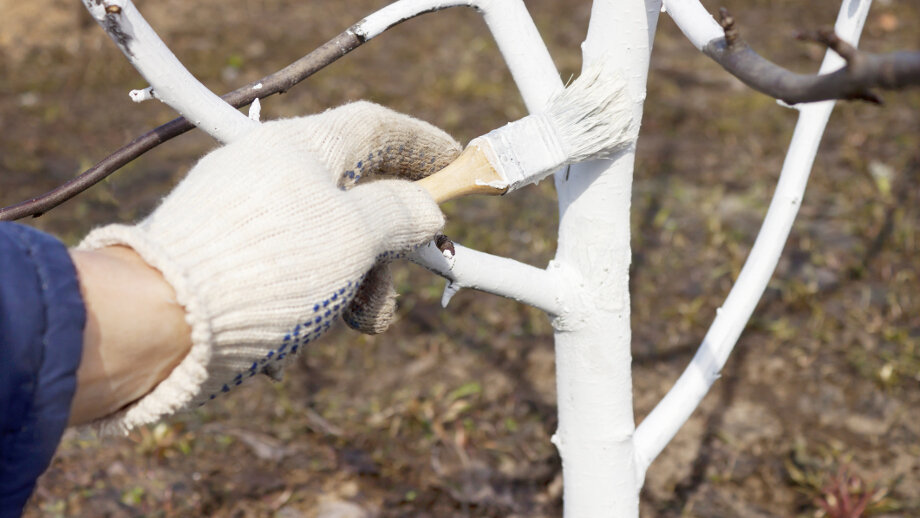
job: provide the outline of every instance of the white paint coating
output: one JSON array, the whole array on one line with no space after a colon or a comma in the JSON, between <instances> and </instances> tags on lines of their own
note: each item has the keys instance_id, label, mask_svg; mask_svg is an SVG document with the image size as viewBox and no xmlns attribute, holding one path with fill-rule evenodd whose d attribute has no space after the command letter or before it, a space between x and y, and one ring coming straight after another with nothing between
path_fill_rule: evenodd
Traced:
<instances>
[{"instance_id":1,"label":"white paint coating","mask_svg":"<svg viewBox=\"0 0 920 518\"><path fill-rule=\"evenodd\" d=\"M409 255L409 259L446 278L451 284L447 285L450 289L471 288L509 298L531 305L553 315L561 313L564 305L561 300L562 287L555 274L509 259L473 250L454 243L455 253L452 261L447 260L440 250L432 242Z\"/></svg>"},{"instance_id":2,"label":"white paint coating","mask_svg":"<svg viewBox=\"0 0 920 518\"><path fill-rule=\"evenodd\" d=\"M478 147L502 179L494 184L512 191L541 180L564 165L586 160L611 156L626 143L634 142L639 127L633 121L633 106L625 92L625 83L618 75L608 72L601 66L590 67L569 86L551 98L545 110L507 124L471 141L469 145Z\"/></svg>"},{"instance_id":3,"label":"white paint coating","mask_svg":"<svg viewBox=\"0 0 920 518\"><path fill-rule=\"evenodd\" d=\"M156 97L170 106L201 129L223 143L229 142L249 131L258 124L247 117L225 102L199 82L178 60L160 39L132 3L127 0L108 0L98 4L92 0L84 0L84 5L102 27L116 23L124 37L120 38L110 34L131 63L149 83L156 93ZM106 8L119 12L107 13Z\"/></svg>"},{"instance_id":4,"label":"white paint coating","mask_svg":"<svg viewBox=\"0 0 920 518\"><path fill-rule=\"evenodd\" d=\"M461 289L459 285L455 283L448 281L446 285L442 294L441 303L442 308L446 308L453 297Z\"/></svg>"},{"instance_id":5,"label":"white paint coating","mask_svg":"<svg viewBox=\"0 0 920 518\"><path fill-rule=\"evenodd\" d=\"M631 339L628 272L630 263L630 208L636 132L631 134L629 141L612 159L573 165L570 174L556 174L560 210L559 247L554 261L567 275L565 296L584 301L566 316L565 326L556 325L557 391L559 418L556 443L562 458L565 518L626 518L638 516L640 480L635 474L630 343ZM655 0L595 0L583 52L583 73L597 63L625 80L625 101L638 130L646 88L652 38L662 2Z\"/></svg>"},{"instance_id":6,"label":"white paint coating","mask_svg":"<svg viewBox=\"0 0 920 518\"><path fill-rule=\"evenodd\" d=\"M711 40L722 38L725 33L719 24L701 4L698 0L664 0L663 7L684 34L698 50L702 50Z\"/></svg>"},{"instance_id":7,"label":"white paint coating","mask_svg":"<svg viewBox=\"0 0 920 518\"><path fill-rule=\"evenodd\" d=\"M692 361L671 390L639 426L636 432L637 464L637 476L643 478L648 467L689 417L718 377L727 359L755 308L775 269L799 208L819 144L835 102L827 101L801 105L799 117L775 193L758 236L737 280L717 315ZM872 0L843 0L835 27L837 34L853 44L857 44ZM841 67L844 61L835 52L828 50L819 73L831 72Z\"/></svg>"},{"instance_id":8,"label":"white paint coating","mask_svg":"<svg viewBox=\"0 0 920 518\"><path fill-rule=\"evenodd\" d=\"M143 89L137 89L129 91L129 96L133 102L138 103L153 99L155 98L152 87L148 87Z\"/></svg>"},{"instance_id":9,"label":"white paint coating","mask_svg":"<svg viewBox=\"0 0 920 518\"><path fill-rule=\"evenodd\" d=\"M773 270L799 205L817 144L833 103L804 106L770 211L744 270L695 358L678 383L638 430L634 430L632 407L628 275L630 258L629 217L634 146L629 144L611 159L574 166L570 175L556 174L561 216L557 258L544 270L456 245L456 256L439 250L432 243L418 250L413 259L450 280L441 302L446 305L459 288L470 287L528 303L555 316L559 428L553 439L563 459L566 517L630 517L638 514L638 491L647 466L687 418L717 376ZM641 118L651 44L659 12L667 10L698 49L722 35L721 28L696 0L644 0L595 0L588 35L583 47L585 65L602 61L625 78L627 99L635 125L627 141L632 145ZM522 0L472 0L466 1L400 0L360 21L353 31L367 40L416 13L460 4L480 9L531 112L540 112L563 84ZM86 6L102 24L107 6L119 6L131 41L125 54L156 89L185 81L191 77L162 44L129 1L111 0L101 5L86 0ZM162 100L224 142L252 128L252 122L191 79L201 88L167 90ZM530 144L517 157L523 172L552 168L543 164L571 155L569 150L550 149L541 159L529 155L544 144ZM861 0L857 14L837 29L861 27L870 1ZM514 138L536 131L540 143L545 128L514 130ZM222 107L186 105L217 99ZM821 69L840 65L829 55ZM249 112L258 119L258 100Z\"/></svg>"},{"instance_id":10,"label":"white paint coating","mask_svg":"<svg viewBox=\"0 0 920 518\"><path fill-rule=\"evenodd\" d=\"M249 108L248 113L248 117L252 120L257 122L260 121L261 111L261 103L259 98L255 98L252 102Z\"/></svg>"},{"instance_id":11,"label":"white paint coating","mask_svg":"<svg viewBox=\"0 0 920 518\"><path fill-rule=\"evenodd\" d=\"M372 39L398 23L422 13L457 6L472 6L476 3L472 0L397 0L366 17L353 26L352 32L366 40Z\"/></svg>"},{"instance_id":12,"label":"white paint coating","mask_svg":"<svg viewBox=\"0 0 920 518\"><path fill-rule=\"evenodd\" d=\"M399 0L373 13L354 25L350 31L366 40L375 37L397 23L423 12L455 6L469 6L481 12L506 62L530 112L538 112L544 109L550 98L563 87L552 59L522 0ZM431 244L416 251L414 260L463 287L469 287L519 300L554 314L559 310L555 281L535 284L526 280L529 274L547 278L544 271L510 259L500 258L462 247L462 267L456 269L444 263L445 259L434 254L435 246Z\"/></svg>"},{"instance_id":13,"label":"white paint coating","mask_svg":"<svg viewBox=\"0 0 920 518\"><path fill-rule=\"evenodd\" d=\"M530 113L536 113L542 111L554 94L563 89L563 84L547 49L527 9L522 0L478 0L472 4L481 11L485 21L492 34Z\"/></svg>"},{"instance_id":14,"label":"white paint coating","mask_svg":"<svg viewBox=\"0 0 920 518\"><path fill-rule=\"evenodd\" d=\"M503 182L510 191L531 183L535 183L566 163L568 159L563 150L556 124L548 118L545 113L537 113L507 124L471 141L470 145L479 147L502 178Z\"/></svg>"},{"instance_id":15,"label":"white paint coating","mask_svg":"<svg viewBox=\"0 0 920 518\"><path fill-rule=\"evenodd\" d=\"M563 85L550 55L522 0L399 0L371 14L353 26L351 32L367 40L375 37L390 27L419 13L456 6L466 6L474 8L481 12L518 87L529 111L533 113L541 111L552 95L562 89Z\"/></svg>"}]
</instances>

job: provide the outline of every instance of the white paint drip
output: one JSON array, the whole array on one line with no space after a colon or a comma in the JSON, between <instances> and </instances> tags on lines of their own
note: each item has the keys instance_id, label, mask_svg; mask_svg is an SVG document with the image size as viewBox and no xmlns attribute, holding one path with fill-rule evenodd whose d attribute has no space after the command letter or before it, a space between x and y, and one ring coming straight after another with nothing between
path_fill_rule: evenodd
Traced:
<instances>
[{"instance_id":1,"label":"white paint drip","mask_svg":"<svg viewBox=\"0 0 920 518\"><path fill-rule=\"evenodd\" d=\"M460 290L462 286L454 282L448 282L445 287L442 295L441 302L442 308L446 308L450 301L456 293Z\"/></svg>"},{"instance_id":2,"label":"white paint drip","mask_svg":"<svg viewBox=\"0 0 920 518\"><path fill-rule=\"evenodd\" d=\"M261 104L259 98L255 98L251 104L248 113L248 117L253 120L258 122L260 120L261 112Z\"/></svg>"},{"instance_id":3,"label":"white paint drip","mask_svg":"<svg viewBox=\"0 0 920 518\"><path fill-rule=\"evenodd\" d=\"M507 180L493 180L488 182L478 179L475 181L475 185L480 186L490 187L499 190L508 188L509 184Z\"/></svg>"},{"instance_id":4,"label":"white paint drip","mask_svg":"<svg viewBox=\"0 0 920 518\"><path fill-rule=\"evenodd\" d=\"M791 105L780 99L776 99L776 104L782 107L795 110L800 110L801 106L804 103L799 103Z\"/></svg>"}]
</instances>

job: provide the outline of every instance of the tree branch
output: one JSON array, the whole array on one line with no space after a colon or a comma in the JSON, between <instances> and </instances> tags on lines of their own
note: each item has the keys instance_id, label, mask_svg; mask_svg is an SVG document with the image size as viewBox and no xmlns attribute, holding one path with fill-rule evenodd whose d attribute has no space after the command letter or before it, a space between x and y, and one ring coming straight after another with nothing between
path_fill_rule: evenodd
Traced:
<instances>
[{"instance_id":1,"label":"tree branch","mask_svg":"<svg viewBox=\"0 0 920 518\"><path fill-rule=\"evenodd\" d=\"M650 464L670 441L700 403L720 374L775 270L799 209L822 135L836 102L806 104L799 111L799 116L774 194L758 235L741 271L724 303L719 309L696 354L675 384L635 430L637 476L643 479ZM854 42L858 42L872 0L859 0L855 5L845 0L841 6L834 29ZM698 22L710 18L695 0L681 0L678 25L693 20ZM828 50L818 74L827 73L840 67L843 58ZM730 38L737 38L737 33L725 35Z\"/></svg>"},{"instance_id":2,"label":"tree branch","mask_svg":"<svg viewBox=\"0 0 920 518\"><path fill-rule=\"evenodd\" d=\"M153 95L193 122L204 131L221 142L227 143L247 133L258 124L222 100L193 76L163 42L130 0L83 0L84 5L90 14L113 40L128 60L152 87Z\"/></svg>"},{"instance_id":3,"label":"tree branch","mask_svg":"<svg viewBox=\"0 0 920 518\"><path fill-rule=\"evenodd\" d=\"M223 101L236 108L246 106L256 99L262 99L277 93L282 93L379 34L415 16L455 6L473 7L483 12L504 54L517 55L520 46L543 41L534 37L536 31L530 18L521 16L522 5L488 4L480 6L477 0L399 0L373 13L315 50L283 69L222 96ZM101 181L134 159L157 146L195 127L187 119L180 117L143 134L71 180L43 194L0 209L0 221L21 219L29 216L38 217ZM562 87L545 47L537 61L518 59L509 64L528 105L544 101L550 92ZM502 17L493 16L497 11L518 22L528 21L515 27L503 22L500 28L494 18L505 21ZM122 14L120 7L108 13L102 5L102 12L92 12L97 19ZM548 77L546 85L554 85L549 89L530 87L535 83L534 77ZM134 94L132 98L143 101L143 94ZM553 70L553 75L535 73ZM92 7L98 10L102 4L92 3ZM510 36L502 37L504 32L505 28Z\"/></svg>"},{"instance_id":4,"label":"tree branch","mask_svg":"<svg viewBox=\"0 0 920 518\"><path fill-rule=\"evenodd\" d=\"M454 6L473 5L472 0L400 0L375 12L300 59L280 70L222 96L222 100L236 109L245 106L257 99L262 99L277 93L282 93L384 31L415 16ZM0 209L0 221L21 219L29 216L38 217L101 181L131 161L157 146L195 127L185 117L179 117L139 136L79 175L56 188L43 194ZM92 2L86 4L92 14L124 52L122 44L103 22L124 13L120 5L106 6L101 3Z\"/></svg>"},{"instance_id":5,"label":"tree branch","mask_svg":"<svg viewBox=\"0 0 920 518\"><path fill-rule=\"evenodd\" d=\"M196 127L183 117L179 117L139 136L79 175L51 191L25 201L0 209L0 221L20 219L29 216L37 217L68 200L104 179L131 161L157 146ZM284 92L362 44L365 40L348 29L300 59L280 70L222 96L223 101L237 108L250 104L253 100Z\"/></svg>"},{"instance_id":6,"label":"tree branch","mask_svg":"<svg viewBox=\"0 0 920 518\"><path fill-rule=\"evenodd\" d=\"M789 104L804 103L835 99L858 100L881 103L881 99L871 89L876 88L895 90L913 86L920 86L920 52L899 52L876 54L862 52L841 39L831 29L799 34L798 39L818 42L833 50L846 60L846 66L834 72L821 75L797 74L777 65L757 54L741 37L733 19L726 9L722 8L720 12L720 24L724 31L724 37L712 40L702 48L703 52L717 62L730 73L752 88Z\"/></svg>"},{"instance_id":7,"label":"tree branch","mask_svg":"<svg viewBox=\"0 0 920 518\"><path fill-rule=\"evenodd\" d=\"M470 288L512 299L542 310L552 316L558 316L564 314L566 308L562 296L564 291L555 272L534 267L513 259L498 256L475 250L453 243L450 251L444 250L434 241L409 254L408 259L447 279L449 283L442 298L442 305L446 306L452 296L462 288Z\"/></svg>"}]
</instances>

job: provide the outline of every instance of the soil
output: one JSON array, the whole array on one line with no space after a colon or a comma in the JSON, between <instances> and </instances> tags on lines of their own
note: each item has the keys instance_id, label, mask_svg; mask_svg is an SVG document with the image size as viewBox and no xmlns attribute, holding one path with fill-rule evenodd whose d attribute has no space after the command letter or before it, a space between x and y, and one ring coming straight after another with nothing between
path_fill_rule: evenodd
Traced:
<instances>
[{"instance_id":1,"label":"soil","mask_svg":"<svg viewBox=\"0 0 920 518\"><path fill-rule=\"evenodd\" d=\"M443 280L404 264L395 273L401 296L398 322L382 336L363 336L341 326L299 357L280 383L258 379L203 408L115 439L87 430L69 430L29 505L25 516L402 517L561 516L560 460L549 440L556 426L552 328L539 311L486 294L462 290L444 310L439 303ZM885 104L843 103L836 108L815 165L806 198L775 277L712 392L649 470L641 504L644 517L841 516L844 502L865 500L868 516L920 516L920 180L920 90L884 93ZM695 50L664 14L655 45L634 183L632 297L635 412L638 422L665 394L691 357L742 265L770 199L797 114L744 87ZM173 117L168 107L152 102L134 105L126 92L146 86L78 3L0 1L6 19L0 43L0 204L6 205L52 188L147 129ZM465 141L526 113L480 14L456 7L401 24L283 95L263 100L263 118L309 114L356 99L369 99L433 122ZM226 92L298 58L386 2L379 0L253 0L139 1L139 7L182 61L214 91ZM214 142L194 132L155 149L105 182L39 219L25 221L73 244L93 225L142 218ZM547 265L555 249L556 211L552 186L547 182L503 198L463 200L446 205L449 235L462 244L538 265ZM794 31L833 24L836 1L738 0L729 5L745 38L768 58L802 72L816 71L824 49L793 40ZM576 73L591 4L587 0L526 1L564 77ZM876 1L861 46L874 52L920 48L920 11L913 0Z\"/></svg>"}]
</instances>

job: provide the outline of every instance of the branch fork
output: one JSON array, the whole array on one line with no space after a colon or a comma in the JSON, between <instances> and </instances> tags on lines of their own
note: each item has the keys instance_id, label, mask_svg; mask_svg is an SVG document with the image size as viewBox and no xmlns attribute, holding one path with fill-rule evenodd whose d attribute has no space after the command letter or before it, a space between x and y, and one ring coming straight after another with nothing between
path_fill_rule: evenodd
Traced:
<instances>
[{"instance_id":1,"label":"branch fork","mask_svg":"<svg viewBox=\"0 0 920 518\"><path fill-rule=\"evenodd\" d=\"M794 73L769 61L758 54L742 39L734 19L724 7L719 12L719 24L724 32L723 37L712 40L702 48L703 52L717 62L730 73L752 88L780 100L789 105L837 99L846 100L859 100L880 104L882 100L872 89L900 89L920 85L920 51L877 54L862 52L842 39L831 28L799 33L797 39L819 43L834 51L846 61L845 66L831 73L816 75Z\"/></svg>"}]
</instances>

